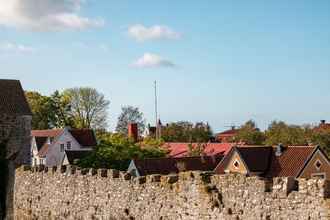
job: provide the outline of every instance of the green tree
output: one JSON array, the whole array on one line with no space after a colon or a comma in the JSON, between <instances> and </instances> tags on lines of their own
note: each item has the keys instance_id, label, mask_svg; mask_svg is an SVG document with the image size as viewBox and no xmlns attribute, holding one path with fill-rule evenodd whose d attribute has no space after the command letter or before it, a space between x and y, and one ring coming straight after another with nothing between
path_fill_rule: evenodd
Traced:
<instances>
[{"instance_id":1,"label":"green tree","mask_svg":"<svg viewBox=\"0 0 330 220\"><path fill-rule=\"evenodd\" d=\"M197 156L201 156L205 153L204 152L206 145L201 143L197 143L197 145L189 144L188 145L188 156L191 157Z\"/></svg>"},{"instance_id":2,"label":"green tree","mask_svg":"<svg viewBox=\"0 0 330 220\"><path fill-rule=\"evenodd\" d=\"M161 148L154 146L141 147L139 144L135 143L130 139L121 134L117 133L113 134L104 136L100 143L93 152L90 156L80 160L78 165L83 167L104 168L108 168L122 170L127 170L130 160L134 158L138 159L162 157L166 156L166 152Z\"/></svg>"},{"instance_id":3,"label":"green tree","mask_svg":"<svg viewBox=\"0 0 330 220\"><path fill-rule=\"evenodd\" d=\"M50 107L51 105L52 113L50 119L50 124L54 127L61 128L67 126L74 127L74 123L73 118L70 113L71 109L70 102L69 98L60 93L56 90L50 97Z\"/></svg>"},{"instance_id":4,"label":"green tree","mask_svg":"<svg viewBox=\"0 0 330 220\"><path fill-rule=\"evenodd\" d=\"M311 133L310 134L310 140L311 144L316 145L318 145L328 153L329 156L330 154L330 129L328 128L321 128L318 127L310 129Z\"/></svg>"},{"instance_id":5,"label":"green tree","mask_svg":"<svg viewBox=\"0 0 330 220\"><path fill-rule=\"evenodd\" d=\"M177 122L174 122L169 124L161 129L161 136L165 142L207 142L211 139L212 135L212 132L211 128L207 123L201 122L194 124L190 122L185 121L181 121Z\"/></svg>"},{"instance_id":6,"label":"green tree","mask_svg":"<svg viewBox=\"0 0 330 220\"><path fill-rule=\"evenodd\" d=\"M280 143L287 146L292 145L308 145L310 141L310 131L308 127L303 127L295 125L287 125L285 122L281 121L278 122L274 120L266 131L266 139L265 143L268 145L276 145Z\"/></svg>"},{"instance_id":7,"label":"green tree","mask_svg":"<svg viewBox=\"0 0 330 220\"><path fill-rule=\"evenodd\" d=\"M145 120L143 116L143 113L139 111L140 110L136 107L130 106L125 106L121 108L121 112L122 111L118 119L117 125L116 127L116 131L124 135L127 135L128 131L128 124L131 123L137 123L139 135L142 135L145 129Z\"/></svg>"},{"instance_id":8,"label":"green tree","mask_svg":"<svg viewBox=\"0 0 330 220\"><path fill-rule=\"evenodd\" d=\"M234 138L237 142L244 142L245 144L252 145L261 145L265 141L265 137L264 133L259 130L256 125L254 121L250 120L248 121L238 129L237 134Z\"/></svg>"},{"instance_id":9,"label":"green tree","mask_svg":"<svg viewBox=\"0 0 330 220\"><path fill-rule=\"evenodd\" d=\"M32 120L32 129L48 129L53 127L51 122L54 117L54 112L52 106L51 98L46 96L41 95L40 93L31 91L27 91L25 94L33 115Z\"/></svg>"},{"instance_id":10,"label":"green tree","mask_svg":"<svg viewBox=\"0 0 330 220\"><path fill-rule=\"evenodd\" d=\"M70 115L73 121L74 127L79 128L86 128L101 129L107 127L107 112L110 102L105 99L104 95L93 88L85 87L81 87L77 88L66 89L63 93L63 99L68 101L70 104Z\"/></svg>"}]
</instances>

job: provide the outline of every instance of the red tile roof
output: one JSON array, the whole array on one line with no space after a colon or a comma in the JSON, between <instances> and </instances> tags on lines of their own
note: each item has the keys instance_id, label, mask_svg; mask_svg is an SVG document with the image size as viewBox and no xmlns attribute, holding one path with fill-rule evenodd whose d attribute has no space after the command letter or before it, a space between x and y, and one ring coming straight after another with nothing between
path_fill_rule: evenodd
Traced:
<instances>
[{"instance_id":1,"label":"red tile roof","mask_svg":"<svg viewBox=\"0 0 330 220\"><path fill-rule=\"evenodd\" d=\"M166 175L172 173L177 173L181 171L194 171L192 170L199 171L212 171L218 163L219 163L223 156L219 155L217 156L191 157L171 158L158 158L139 160L133 160L134 163L140 175L145 176L143 175L158 174L164 174Z\"/></svg>"},{"instance_id":2,"label":"red tile roof","mask_svg":"<svg viewBox=\"0 0 330 220\"><path fill-rule=\"evenodd\" d=\"M8 80L0 79L0 114L17 115L32 115L30 108L25 96L24 92L20 83L20 81L16 80Z\"/></svg>"},{"instance_id":3,"label":"red tile roof","mask_svg":"<svg viewBox=\"0 0 330 220\"><path fill-rule=\"evenodd\" d=\"M212 155L222 154L226 155L234 144L235 143L200 143L206 146L204 150L205 154L209 156ZM188 145L191 143L178 143L168 142L163 145L163 149L164 148L170 151L169 156L172 157L178 158L187 156L188 152ZM192 143L193 147L197 147L197 143Z\"/></svg>"},{"instance_id":4,"label":"red tile roof","mask_svg":"<svg viewBox=\"0 0 330 220\"><path fill-rule=\"evenodd\" d=\"M247 166L250 172L262 172L262 176L269 177L285 177L290 176L297 177L302 169L303 169L306 163L311 157L318 147L314 146L295 146L283 147L281 156L276 156L276 147L262 147L234 147L230 153L223 159L215 169L215 173L223 174L224 170L228 163L234 151L237 151Z\"/></svg>"},{"instance_id":5,"label":"red tile roof","mask_svg":"<svg viewBox=\"0 0 330 220\"><path fill-rule=\"evenodd\" d=\"M236 129L229 129L231 130L227 130L223 132L217 133L216 136L233 136L237 134L238 130Z\"/></svg>"},{"instance_id":6,"label":"red tile roof","mask_svg":"<svg viewBox=\"0 0 330 220\"><path fill-rule=\"evenodd\" d=\"M279 177L292 176L297 177L307 161L310 158L317 147L313 146L293 146L289 147L286 147L280 157L275 155L276 148L273 148L273 151L268 172L266 174L267 177Z\"/></svg>"},{"instance_id":7,"label":"red tile roof","mask_svg":"<svg viewBox=\"0 0 330 220\"><path fill-rule=\"evenodd\" d=\"M47 130L32 130L31 132L31 136L36 137L56 137L62 133L63 131L63 129L49 129Z\"/></svg>"}]
</instances>

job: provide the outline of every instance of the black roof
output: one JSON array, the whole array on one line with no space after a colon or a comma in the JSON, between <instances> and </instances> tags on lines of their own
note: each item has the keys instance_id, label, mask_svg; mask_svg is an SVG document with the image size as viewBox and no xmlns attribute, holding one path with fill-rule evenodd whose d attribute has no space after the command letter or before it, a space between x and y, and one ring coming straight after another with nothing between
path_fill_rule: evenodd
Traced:
<instances>
[{"instance_id":1,"label":"black roof","mask_svg":"<svg viewBox=\"0 0 330 220\"><path fill-rule=\"evenodd\" d=\"M156 158L140 160L133 160L136 167L138 171L141 176L153 174L163 174L178 173L181 171L213 171L214 169L224 156L219 155L217 156L201 156L193 157L171 158Z\"/></svg>"},{"instance_id":2,"label":"black roof","mask_svg":"<svg viewBox=\"0 0 330 220\"><path fill-rule=\"evenodd\" d=\"M75 160L79 160L86 157L91 154L91 151L65 151L67 158L70 164L74 164Z\"/></svg>"},{"instance_id":3,"label":"black roof","mask_svg":"<svg viewBox=\"0 0 330 220\"><path fill-rule=\"evenodd\" d=\"M14 80L0 79L0 114L17 115L32 115L29 105L27 101L22 87L20 81L16 80Z\"/></svg>"}]
</instances>

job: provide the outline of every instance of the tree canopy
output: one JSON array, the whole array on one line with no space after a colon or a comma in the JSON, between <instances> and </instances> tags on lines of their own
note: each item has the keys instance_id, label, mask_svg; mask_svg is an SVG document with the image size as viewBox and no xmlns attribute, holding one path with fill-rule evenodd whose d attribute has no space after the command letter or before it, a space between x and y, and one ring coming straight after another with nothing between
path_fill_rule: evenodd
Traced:
<instances>
[{"instance_id":1,"label":"tree canopy","mask_svg":"<svg viewBox=\"0 0 330 220\"><path fill-rule=\"evenodd\" d=\"M252 145L258 145L263 144L264 140L265 142L265 137L264 133L259 130L256 125L254 121L250 120L248 121L238 129L237 134L234 138L237 142L244 142L245 144Z\"/></svg>"},{"instance_id":2,"label":"tree canopy","mask_svg":"<svg viewBox=\"0 0 330 220\"><path fill-rule=\"evenodd\" d=\"M208 142L212 137L212 132L211 127L207 124L209 123L199 122L194 124L190 122L184 121L181 121L177 122L169 123L168 125L161 128L161 136L164 141L169 142Z\"/></svg>"},{"instance_id":3,"label":"tree canopy","mask_svg":"<svg viewBox=\"0 0 330 220\"><path fill-rule=\"evenodd\" d=\"M69 126L76 128L87 128L102 129L106 128L107 122L107 110L110 102L106 100L103 94L99 93L96 89L83 87L81 88L76 88L68 89L63 92L56 91L49 96L44 96L37 92L27 91L26 96L30 106L33 115L32 122L32 129L48 129Z\"/></svg>"},{"instance_id":4,"label":"tree canopy","mask_svg":"<svg viewBox=\"0 0 330 220\"><path fill-rule=\"evenodd\" d=\"M96 148L91 155L85 158L78 162L78 165L82 167L103 168L115 169L122 170L127 170L130 160L134 158L136 159L153 158L163 157L166 156L166 151L158 146L159 142L156 140L150 140L142 145L136 143L132 140L121 134L117 133L118 134L103 134L102 138L99 145ZM156 143L156 145L151 145L151 143Z\"/></svg>"},{"instance_id":5,"label":"tree canopy","mask_svg":"<svg viewBox=\"0 0 330 220\"><path fill-rule=\"evenodd\" d=\"M67 89L63 92L63 96L67 99L70 104L70 114L73 119L74 126L78 128L95 128L93 129L103 128L107 127L107 112L110 102L105 99L104 95L93 88L85 87L75 88Z\"/></svg>"},{"instance_id":6,"label":"tree canopy","mask_svg":"<svg viewBox=\"0 0 330 220\"><path fill-rule=\"evenodd\" d=\"M117 125L116 127L116 131L124 135L127 135L128 131L128 124L131 123L137 123L139 135L142 135L145 129L145 120L143 116L143 114L137 107L129 106L125 106L121 108L121 112L122 111L118 119Z\"/></svg>"}]
</instances>

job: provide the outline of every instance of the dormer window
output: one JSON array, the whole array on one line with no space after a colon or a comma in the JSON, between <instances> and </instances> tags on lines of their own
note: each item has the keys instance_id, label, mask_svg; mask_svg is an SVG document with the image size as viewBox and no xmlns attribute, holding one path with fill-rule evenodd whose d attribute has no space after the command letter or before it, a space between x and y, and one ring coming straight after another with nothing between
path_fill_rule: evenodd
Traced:
<instances>
[{"instance_id":1,"label":"dormer window","mask_svg":"<svg viewBox=\"0 0 330 220\"><path fill-rule=\"evenodd\" d=\"M322 165L322 164L320 160L318 160L314 163L314 167L315 166L317 170L321 170L320 169Z\"/></svg>"},{"instance_id":2,"label":"dormer window","mask_svg":"<svg viewBox=\"0 0 330 220\"><path fill-rule=\"evenodd\" d=\"M67 143L67 149L70 150L71 148L71 142L69 140Z\"/></svg>"},{"instance_id":3,"label":"dormer window","mask_svg":"<svg viewBox=\"0 0 330 220\"><path fill-rule=\"evenodd\" d=\"M237 169L239 168L240 164L238 160L235 160L233 163L234 168Z\"/></svg>"}]
</instances>

